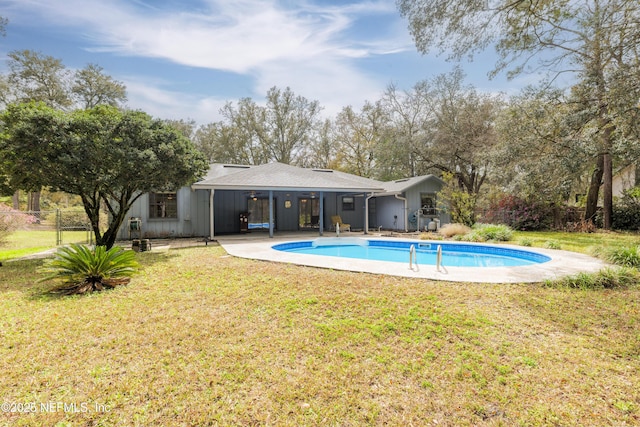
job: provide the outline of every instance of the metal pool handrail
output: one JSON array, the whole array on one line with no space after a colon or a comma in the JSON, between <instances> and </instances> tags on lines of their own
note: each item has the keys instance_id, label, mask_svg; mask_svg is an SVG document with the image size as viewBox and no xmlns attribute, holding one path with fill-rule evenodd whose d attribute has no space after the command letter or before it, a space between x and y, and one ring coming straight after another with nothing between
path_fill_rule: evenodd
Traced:
<instances>
[{"instance_id":1,"label":"metal pool handrail","mask_svg":"<svg viewBox=\"0 0 640 427\"><path fill-rule=\"evenodd\" d=\"M417 267L417 256L416 252L415 245L412 244L410 247L409 254L409 266L412 271L413 267L413 263L414 261Z\"/></svg>"}]
</instances>

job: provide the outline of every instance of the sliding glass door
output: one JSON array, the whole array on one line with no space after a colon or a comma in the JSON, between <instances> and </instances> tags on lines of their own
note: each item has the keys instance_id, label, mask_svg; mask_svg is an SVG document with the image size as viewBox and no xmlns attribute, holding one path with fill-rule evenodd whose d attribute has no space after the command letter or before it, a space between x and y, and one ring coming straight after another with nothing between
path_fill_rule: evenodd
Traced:
<instances>
[{"instance_id":1,"label":"sliding glass door","mask_svg":"<svg viewBox=\"0 0 640 427\"><path fill-rule=\"evenodd\" d=\"M315 229L319 228L320 206L320 200L316 198L300 198L299 201L299 229Z\"/></svg>"},{"instance_id":2,"label":"sliding glass door","mask_svg":"<svg viewBox=\"0 0 640 427\"><path fill-rule=\"evenodd\" d=\"M262 229L269 230L269 202L268 198L248 198L248 210L249 214L248 221L248 226L249 230L258 230ZM274 217L273 219L275 228L276 221L275 220L276 216L275 209L276 204L274 198Z\"/></svg>"}]
</instances>

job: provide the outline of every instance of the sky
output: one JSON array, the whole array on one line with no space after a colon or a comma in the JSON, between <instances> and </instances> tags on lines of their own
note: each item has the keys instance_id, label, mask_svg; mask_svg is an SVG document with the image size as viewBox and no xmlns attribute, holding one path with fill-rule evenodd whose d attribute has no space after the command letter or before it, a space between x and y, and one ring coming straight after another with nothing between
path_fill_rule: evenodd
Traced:
<instances>
[{"instance_id":1,"label":"sky","mask_svg":"<svg viewBox=\"0 0 640 427\"><path fill-rule=\"evenodd\" d=\"M407 22L400 15L393 0L350 1L346 0L0 0L0 15L9 19L5 37L0 38L0 72L7 73L7 55L10 51L28 49L59 59L72 71L92 63L103 67L103 72L126 85L129 108L139 109L161 119L192 119L201 125L221 120L219 111L224 104L246 98L262 103L269 89L290 87L295 94L320 103L324 116L333 117L345 106L360 108L366 100L377 101L390 84L408 91L418 82L452 70L455 64L436 54L421 55L417 51L407 28ZM487 76L496 61L491 52L485 52L473 61L459 63L467 75L467 82L480 91L514 93L530 82L527 76L510 82L502 75L490 81Z\"/></svg>"}]
</instances>

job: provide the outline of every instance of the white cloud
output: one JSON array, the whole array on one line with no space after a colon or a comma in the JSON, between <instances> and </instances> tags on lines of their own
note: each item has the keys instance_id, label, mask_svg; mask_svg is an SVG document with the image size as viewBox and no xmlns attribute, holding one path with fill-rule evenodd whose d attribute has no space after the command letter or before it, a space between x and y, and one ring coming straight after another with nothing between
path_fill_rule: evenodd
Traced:
<instances>
[{"instance_id":1,"label":"white cloud","mask_svg":"<svg viewBox=\"0 0 640 427\"><path fill-rule=\"evenodd\" d=\"M301 95L310 100L318 100L324 108L323 115L332 116L348 105L359 106L366 100L375 100L381 95L384 85L369 77L353 67L335 60L327 60L307 64L303 63L292 64L290 69L286 69L276 64L272 66L264 65L256 77L256 90L261 94L266 94L271 87L276 86L282 88L289 86L296 94Z\"/></svg>"},{"instance_id":2,"label":"white cloud","mask_svg":"<svg viewBox=\"0 0 640 427\"><path fill-rule=\"evenodd\" d=\"M231 72L252 77L254 95L262 98L270 87L290 87L298 94L320 102L325 108L325 113L332 115L346 105L357 105L368 99L377 98L388 82L377 81L357 64L358 59L413 49L404 29L400 32L394 0L367 1L328 6L310 1L247 0L203 0L199 3L192 2L189 9L169 10L140 1L110 0L12 0L13 9L24 11L30 20L36 15L48 25L52 23L66 29L72 28L84 37L77 42L93 52L140 58L155 58L190 67ZM186 94L172 88L172 82L158 82L142 77L122 79L127 86L130 105L161 117L176 115L191 117L201 123L212 122L223 101L201 95ZM364 38L352 30L362 16L389 16L389 28L373 31Z\"/></svg>"},{"instance_id":3,"label":"white cloud","mask_svg":"<svg viewBox=\"0 0 640 427\"><path fill-rule=\"evenodd\" d=\"M128 105L134 109L139 109L146 112L152 116L163 119L192 119L201 125L221 120L219 111L228 100L212 97L206 97L165 89L165 83L158 81L140 80L137 76L124 79L128 94Z\"/></svg>"},{"instance_id":4,"label":"white cloud","mask_svg":"<svg viewBox=\"0 0 640 427\"><path fill-rule=\"evenodd\" d=\"M308 4L286 9L275 1L255 0L228 1L224 0L209 0L204 8L180 11L133 7L131 3L120 0L105 1L95 0L32 0L25 3L30 10L37 11L44 19L56 21L60 25L77 27L84 32L92 50L125 55L161 58L184 65L244 73L275 61L285 62L317 58L328 53L345 59L362 57L377 51L387 51L400 48L396 46L386 46L379 50L370 41L366 44L341 38L342 34L360 13L389 13L392 2L368 2L343 6L322 7ZM380 40L387 45L388 40Z\"/></svg>"}]
</instances>

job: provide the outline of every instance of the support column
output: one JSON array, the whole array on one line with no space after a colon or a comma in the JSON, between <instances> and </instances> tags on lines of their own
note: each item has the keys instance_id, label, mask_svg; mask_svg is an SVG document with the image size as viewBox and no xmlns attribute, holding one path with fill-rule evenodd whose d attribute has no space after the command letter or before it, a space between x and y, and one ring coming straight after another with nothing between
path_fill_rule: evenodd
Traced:
<instances>
[{"instance_id":1,"label":"support column","mask_svg":"<svg viewBox=\"0 0 640 427\"><path fill-rule=\"evenodd\" d=\"M365 214L364 223L364 234L368 234L369 224L369 199L373 197L374 193L369 194L371 195L367 195L367 193L364 193L365 203L364 216Z\"/></svg>"},{"instance_id":2,"label":"support column","mask_svg":"<svg viewBox=\"0 0 640 427\"><path fill-rule=\"evenodd\" d=\"M274 214L273 207L273 190L269 190L269 237L273 239L274 229L274 217L273 212Z\"/></svg>"},{"instance_id":3,"label":"support column","mask_svg":"<svg viewBox=\"0 0 640 427\"><path fill-rule=\"evenodd\" d=\"M209 222L210 227L209 240L213 240L215 235L214 228L214 198L215 190L211 188L210 193L209 207L210 211Z\"/></svg>"},{"instance_id":4,"label":"support column","mask_svg":"<svg viewBox=\"0 0 640 427\"><path fill-rule=\"evenodd\" d=\"M323 237L324 219L324 193L321 191L319 194L320 199L319 202L319 235Z\"/></svg>"}]
</instances>

